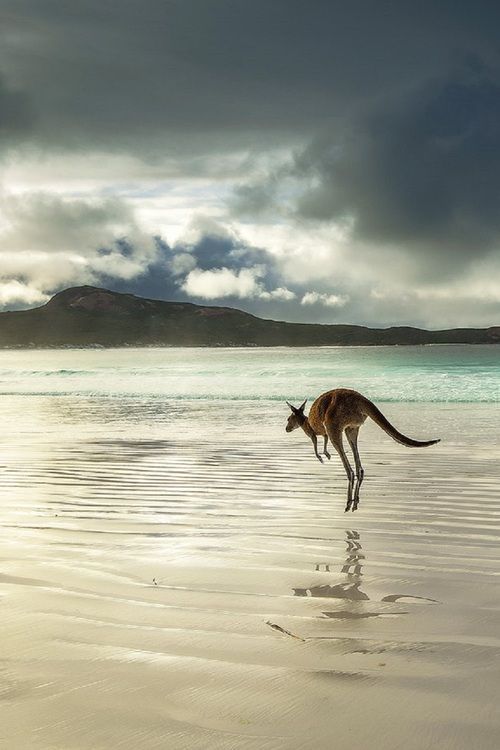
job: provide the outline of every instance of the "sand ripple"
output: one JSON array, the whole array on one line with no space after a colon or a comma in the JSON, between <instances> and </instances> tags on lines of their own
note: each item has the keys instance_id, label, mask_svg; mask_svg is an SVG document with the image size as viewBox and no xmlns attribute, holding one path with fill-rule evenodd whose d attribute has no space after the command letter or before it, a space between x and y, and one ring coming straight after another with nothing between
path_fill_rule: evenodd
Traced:
<instances>
[{"instance_id":1,"label":"sand ripple","mask_svg":"<svg viewBox=\"0 0 500 750\"><path fill-rule=\"evenodd\" d=\"M414 452L394 444L374 427L367 427L360 443L367 476L358 513L343 514L345 483L339 460L320 466L303 436L284 434L285 413L278 403L156 403L141 404L80 399L39 397L3 404L10 430L3 435L0 593L3 606L2 672L0 678L3 746L10 748L211 748L251 750L317 748L497 748L499 727L495 699L498 676L500 608L498 604L500 520L498 443L500 407L395 404L386 410L408 434L444 438L438 447Z\"/></svg>"}]
</instances>

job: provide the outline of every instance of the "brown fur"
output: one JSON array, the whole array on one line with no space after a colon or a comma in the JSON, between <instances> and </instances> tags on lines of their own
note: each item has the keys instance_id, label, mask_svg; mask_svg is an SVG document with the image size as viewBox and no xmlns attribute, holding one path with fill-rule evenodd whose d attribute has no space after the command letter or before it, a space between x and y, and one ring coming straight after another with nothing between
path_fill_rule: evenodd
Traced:
<instances>
[{"instance_id":1,"label":"brown fur","mask_svg":"<svg viewBox=\"0 0 500 750\"><path fill-rule=\"evenodd\" d=\"M343 463L349 482L348 487L346 511L357 509L359 502L359 493L364 474L357 446L357 441L359 429L368 417L396 441L408 447L427 447L440 441L438 440L418 441L401 434L372 402L361 394L351 389L339 388L327 392L318 397L312 405L308 416L304 415L305 401L298 409L287 402L292 412L287 421L286 431L290 432L300 426L313 443L315 454L319 461L324 462L317 448L317 436L322 436L324 440L323 455L330 459L327 449L328 439L332 443ZM354 457L356 469L354 473L343 447L343 433L345 433Z\"/></svg>"}]
</instances>

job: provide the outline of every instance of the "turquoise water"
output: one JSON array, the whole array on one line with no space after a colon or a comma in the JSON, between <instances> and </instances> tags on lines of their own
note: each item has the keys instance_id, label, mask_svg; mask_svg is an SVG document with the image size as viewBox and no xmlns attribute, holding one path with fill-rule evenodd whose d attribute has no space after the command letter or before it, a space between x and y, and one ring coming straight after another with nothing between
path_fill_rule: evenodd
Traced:
<instances>
[{"instance_id":1,"label":"turquoise water","mask_svg":"<svg viewBox=\"0 0 500 750\"><path fill-rule=\"evenodd\" d=\"M500 402L500 346L471 346L449 345L418 347L289 348L205 349L160 348L156 349L0 351L0 394L93 395L119 397L153 397L173 399L296 400L311 399L323 391L340 386L356 388L378 402Z\"/></svg>"}]
</instances>

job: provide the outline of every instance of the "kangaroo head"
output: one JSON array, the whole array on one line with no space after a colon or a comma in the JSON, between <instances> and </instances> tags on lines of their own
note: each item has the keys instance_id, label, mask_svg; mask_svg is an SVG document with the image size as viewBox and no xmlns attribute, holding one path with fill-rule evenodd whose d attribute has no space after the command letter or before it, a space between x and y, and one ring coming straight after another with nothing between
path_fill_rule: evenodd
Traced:
<instances>
[{"instance_id":1,"label":"kangaroo head","mask_svg":"<svg viewBox=\"0 0 500 750\"><path fill-rule=\"evenodd\" d=\"M304 414L304 409L307 402L307 398L301 405L300 407L295 407L287 401L286 403L291 408L291 413L288 418L286 426L286 432L290 432L302 426L306 418Z\"/></svg>"}]
</instances>

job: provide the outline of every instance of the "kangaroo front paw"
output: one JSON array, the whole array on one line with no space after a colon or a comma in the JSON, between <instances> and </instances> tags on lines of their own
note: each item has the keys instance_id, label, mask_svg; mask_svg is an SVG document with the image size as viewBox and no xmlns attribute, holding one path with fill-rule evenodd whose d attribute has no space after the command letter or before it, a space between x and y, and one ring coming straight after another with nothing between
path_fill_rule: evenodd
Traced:
<instances>
[{"instance_id":1,"label":"kangaroo front paw","mask_svg":"<svg viewBox=\"0 0 500 750\"><path fill-rule=\"evenodd\" d=\"M321 456L319 455L316 456L320 463L323 463L323 460Z\"/></svg>"},{"instance_id":2,"label":"kangaroo front paw","mask_svg":"<svg viewBox=\"0 0 500 750\"><path fill-rule=\"evenodd\" d=\"M331 459L331 454L329 452L325 451L324 452L325 457L329 460Z\"/></svg>"}]
</instances>

